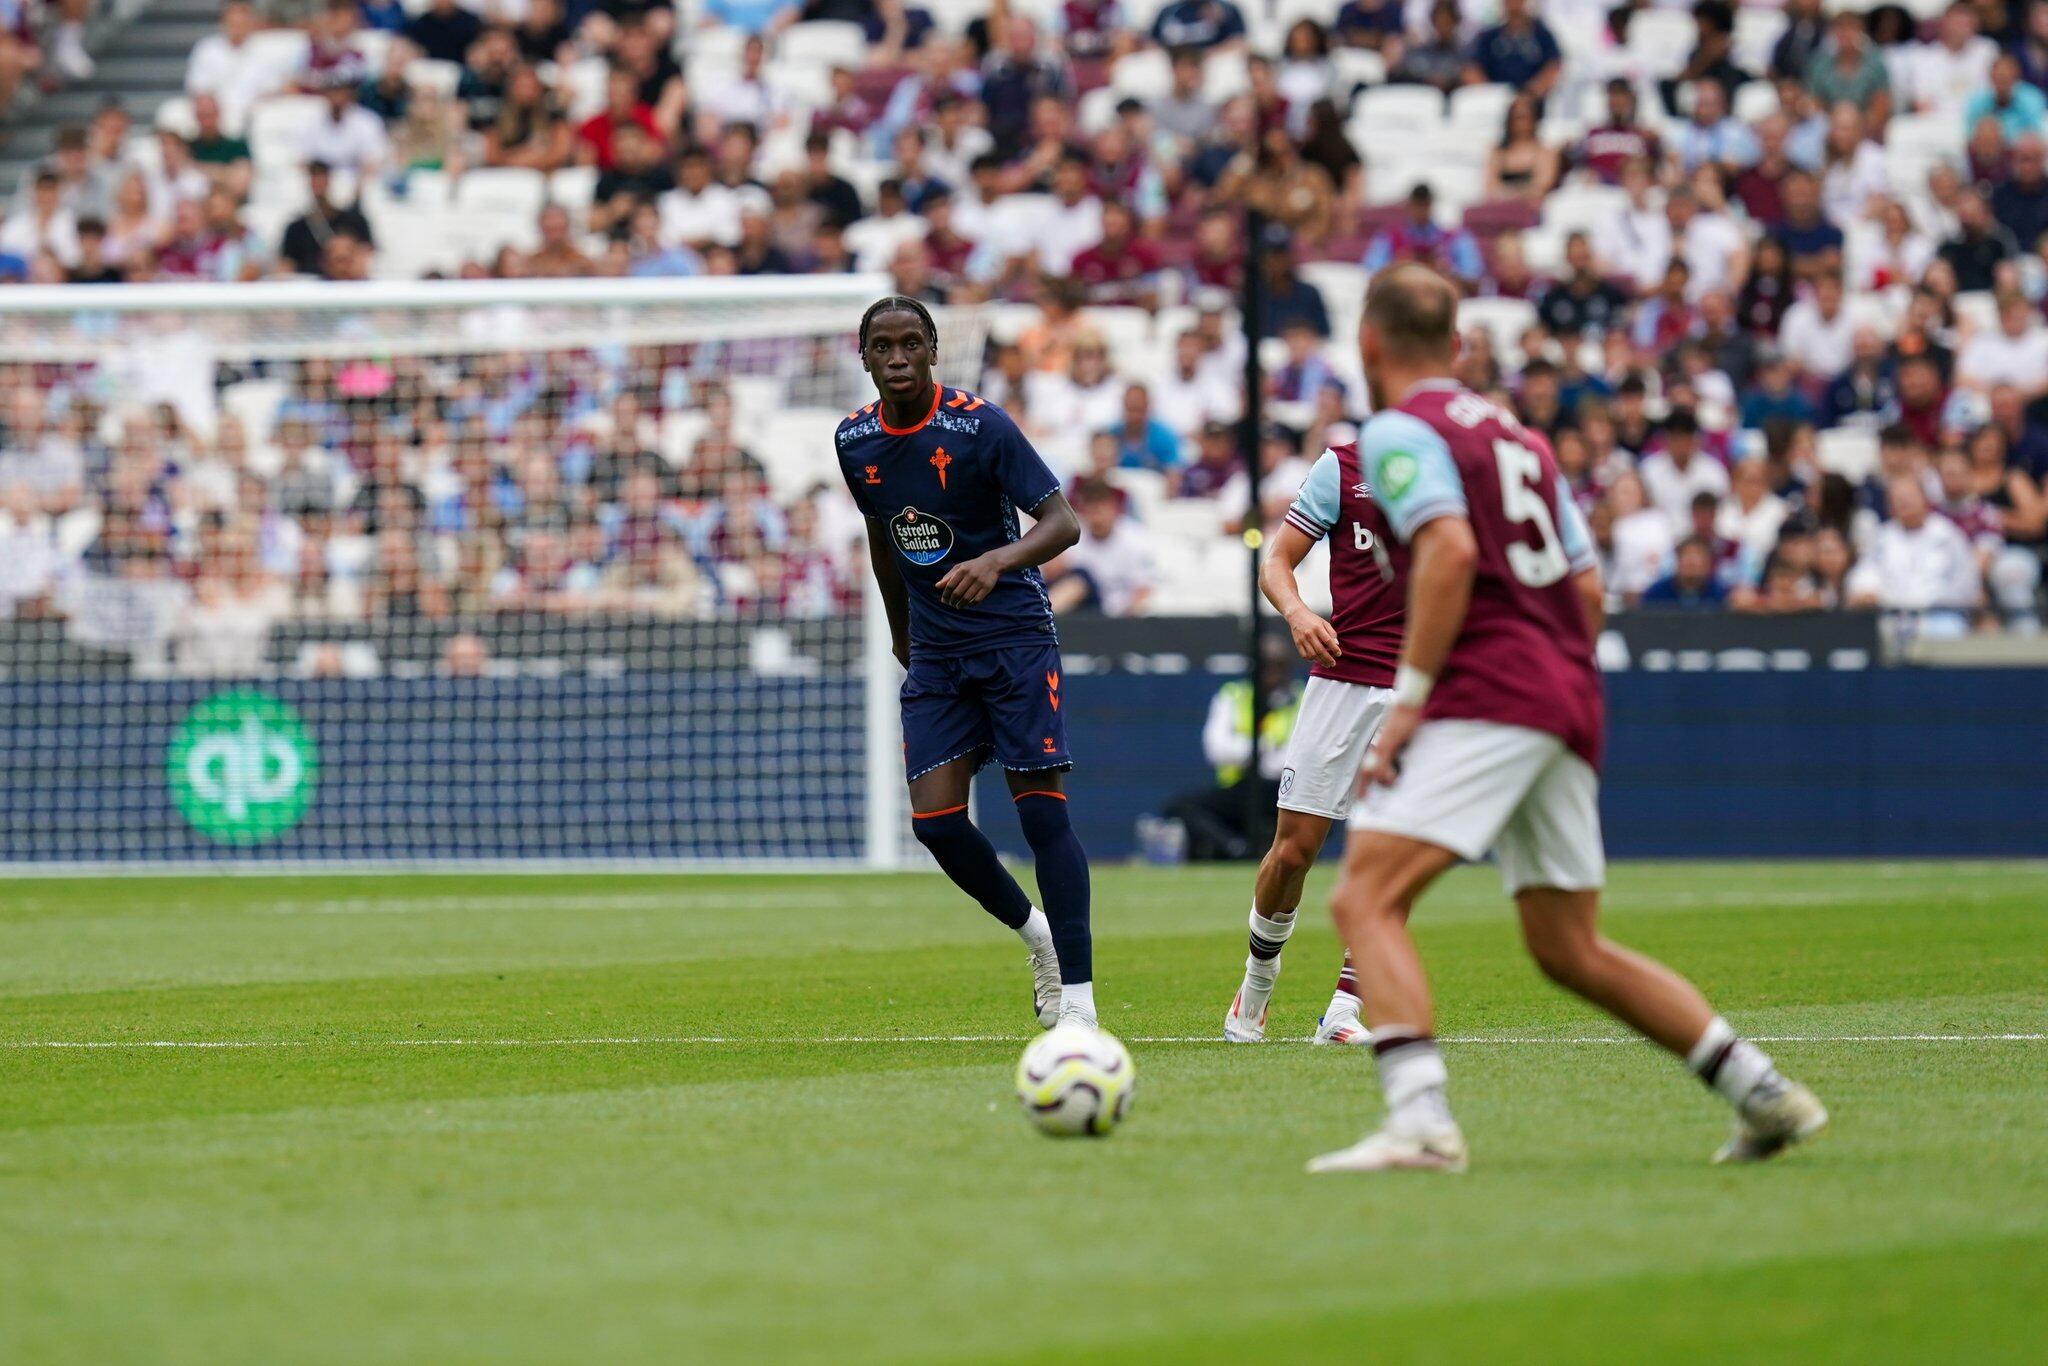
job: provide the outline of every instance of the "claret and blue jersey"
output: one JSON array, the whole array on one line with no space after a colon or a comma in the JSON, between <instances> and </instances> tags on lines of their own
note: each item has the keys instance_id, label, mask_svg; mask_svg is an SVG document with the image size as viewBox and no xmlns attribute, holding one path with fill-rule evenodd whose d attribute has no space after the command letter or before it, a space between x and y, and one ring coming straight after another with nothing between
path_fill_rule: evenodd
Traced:
<instances>
[{"instance_id":1,"label":"claret and blue jersey","mask_svg":"<svg viewBox=\"0 0 2048 1366\"><path fill-rule=\"evenodd\" d=\"M955 566L1020 539L1019 512L1034 510L1059 491L1060 482L1002 409L965 390L936 385L930 408L915 426L891 427L877 402L849 415L836 430L836 446L845 482L874 532L888 537L908 600L910 661L902 696L906 771L911 779L964 755L995 759L1012 772L1070 767L1061 703L1061 665L1051 607L1038 568L1006 572L983 602L964 608L943 603L936 586Z\"/></svg>"}]
</instances>

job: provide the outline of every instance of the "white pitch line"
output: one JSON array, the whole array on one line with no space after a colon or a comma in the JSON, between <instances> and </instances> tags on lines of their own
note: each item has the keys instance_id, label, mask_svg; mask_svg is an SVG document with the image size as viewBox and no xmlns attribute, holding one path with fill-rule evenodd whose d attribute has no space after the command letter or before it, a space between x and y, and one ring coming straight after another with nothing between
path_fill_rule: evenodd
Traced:
<instances>
[{"instance_id":1,"label":"white pitch line","mask_svg":"<svg viewBox=\"0 0 2048 1366\"><path fill-rule=\"evenodd\" d=\"M668 1046L833 1046L848 1045L1024 1043L1031 1035L936 1035L902 1036L865 1035L756 1037L695 1035L544 1038L459 1038L339 1040L0 1040L0 1050L242 1050L410 1048L579 1048ZM1802 1044L1843 1043L1947 1043L1968 1044L2048 1041L2048 1033L1800 1035L1748 1035L1754 1042ZM1642 1044L1645 1040L1628 1036L1473 1036L1443 1036L1438 1043L1462 1046L1597 1046ZM1149 1045L1196 1045L1225 1043L1216 1036L1129 1036L1125 1042Z\"/></svg>"}]
</instances>

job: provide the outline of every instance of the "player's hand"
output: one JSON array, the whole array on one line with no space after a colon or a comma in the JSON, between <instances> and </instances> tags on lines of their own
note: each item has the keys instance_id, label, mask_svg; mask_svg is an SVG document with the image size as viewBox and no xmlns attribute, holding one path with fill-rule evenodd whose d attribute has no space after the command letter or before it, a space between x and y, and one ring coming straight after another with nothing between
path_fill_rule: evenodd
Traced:
<instances>
[{"instance_id":1,"label":"player's hand","mask_svg":"<svg viewBox=\"0 0 2048 1366\"><path fill-rule=\"evenodd\" d=\"M1374 785L1391 785L1398 776L1400 759L1421 718L1421 709L1405 704L1397 704L1388 711L1368 748L1361 770L1360 791Z\"/></svg>"},{"instance_id":2,"label":"player's hand","mask_svg":"<svg viewBox=\"0 0 2048 1366\"><path fill-rule=\"evenodd\" d=\"M1302 610L1287 618L1287 624L1300 657L1310 663L1325 666L1334 665L1342 654L1338 636L1330 622L1310 611Z\"/></svg>"},{"instance_id":3,"label":"player's hand","mask_svg":"<svg viewBox=\"0 0 2048 1366\"><path fill-rule=\"evenodd\" d=\"M944 575L935 586L944 605L957 608L975 605L987 598L999 581L1001 570L987 554L958 565Z\"/></svg>"}]
</instances>

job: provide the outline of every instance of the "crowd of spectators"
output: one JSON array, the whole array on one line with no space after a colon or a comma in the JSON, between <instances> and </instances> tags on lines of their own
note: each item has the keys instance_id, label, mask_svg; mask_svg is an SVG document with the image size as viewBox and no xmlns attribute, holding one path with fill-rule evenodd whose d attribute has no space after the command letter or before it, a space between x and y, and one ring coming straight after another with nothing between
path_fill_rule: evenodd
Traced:
<instances>
[{"instance_id":1,"label":"crowd of spectators","mask_svg":"<svg viewBox=\"0 0 2048 1366\"><path fill-rule=\"evenodd\" d=\"M84 40L92 0L0 0L0 127L4 127L23 93L30 87L55 89L64 84L89 79L97 68Z\"/></svg>"},{"instance_id":2,"label":"crowd of spectators","mask_svg":"<svg viewBox=\"0 0 2048 1366\"><path fill-rule=\"evenodd\" d=\"M1610 4L1605 0L1238 6L1227 0L919 5L902 0L708 0L694 9L531 0L506 9L329 0L295 26L233 0L190 59L187 99L144 135L110 105L27 175L0 230L0 275L46 282L185 279L746 275L877 270L932 303L991 303L999 320L979 377L1068 479L1086 536L1052 577L1059 606L1116 613L1163 609L1197 538L1275 519L1314 456L1352 434L1368 407L1350 335L1368 273L1396 260L1430 261L1470 294L1460 376L1548 435L1594 529L1617 606L1764 612L1879 607L1931 634L2036 629L2048 508L2048 5L1974 0L1944 8ZM113 527L118 500L147 490L176 560L217 553L178 527L198 468L214 468L218 553L304 605L314 544L326 547L326 609L439 612L444 601L589 607L623 584L680 612L793 595L821 612L848 603L859 566L829 495L773 501L744 440L751 412L720 419L732 461L698 446L607 482L592 471L591 436L723 402L709 375L678 389L651 371L603 391L639 410L592 424L575 402L487 422L463 411L509 374L583 362L565 355L390 377L418 395L363 429L312 428L333 489L325 523L285 499L286 471L241 463L236 447L299 450L305 426L197 434L153 413L97 414L49 384L8 413L0 453L8 536L72 498ZM484 549L435 517L453 489L487 489L506 526ZM1241 436L1246 331L1266 358L1265 431ZM83 461L68 492L9 475L55 441ZM342 407L339 374L308 364L289 376L297 405ZM1241 329L1235 305L1248 269L1263 274L1265 314ZM629 530L645 514L674 553L657 574ZM429 557L391 530L399 503L440 540ZM1262 507L1247 509L1247 460L1260 462ZM1246 241L1245 207L1265 215L1268 236Z\"/></svg>"}]
</instances>

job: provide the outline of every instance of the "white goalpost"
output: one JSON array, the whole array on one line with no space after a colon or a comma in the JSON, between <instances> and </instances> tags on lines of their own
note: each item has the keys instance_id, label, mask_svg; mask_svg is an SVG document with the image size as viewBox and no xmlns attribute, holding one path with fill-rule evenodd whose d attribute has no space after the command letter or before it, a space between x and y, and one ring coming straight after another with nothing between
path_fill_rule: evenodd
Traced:
<instances>
[{"instance_id":1,"label":"white goalpost","mask_svg":"<svg viewBox=\"0 0 2048 1366\"><path fill-rule=\"evenodd\" d=\"M835 423L874 395L856 360L856 323L886 279L846 277L31 287L0 295L0 871L284 868L894 868L910 856L896 709L897 669L831 439ZM939 309L948 383L976 384L988 326L982 309Z\"/></svg>"}]
</instances>

